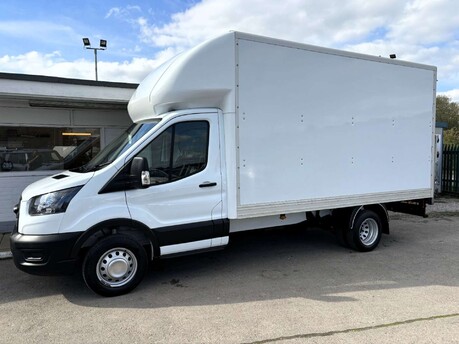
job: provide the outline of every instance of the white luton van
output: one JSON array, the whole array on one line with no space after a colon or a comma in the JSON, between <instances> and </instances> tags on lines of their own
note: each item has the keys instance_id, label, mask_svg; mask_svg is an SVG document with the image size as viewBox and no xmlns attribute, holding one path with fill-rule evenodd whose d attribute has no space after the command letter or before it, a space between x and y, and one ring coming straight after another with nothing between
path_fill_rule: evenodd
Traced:
<instances>
[{"instance_id":1,"label":"white luton van","mask_svg":"<svg viewBox=\"0 0 459 344\"><path fill-rule=\"evenodd\" d=\"M113 296L129 292L139 284L149 263L158 258L226 247L233 232L308 222L328 222L346 244L359 251L370 251L378 245L382 234L389 231L388 209L425 215L425 204L433 200L433 186L436 67L306 45L237 32L231 32L201 44L173 58L148 75L132 96L127 109L134 124L90 162L82 167L42 179L26 188L17 207L18 222L10 240L16 267L34 274L64 273L80 269L87 286L100 295Z\"/></svg>"}]
</instances>

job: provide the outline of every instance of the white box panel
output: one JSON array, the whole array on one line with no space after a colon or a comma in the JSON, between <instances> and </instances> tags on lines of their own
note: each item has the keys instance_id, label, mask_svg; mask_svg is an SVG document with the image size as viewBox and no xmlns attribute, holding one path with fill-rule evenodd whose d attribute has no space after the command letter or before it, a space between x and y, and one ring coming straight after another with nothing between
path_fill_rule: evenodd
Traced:
<instances>
[{"instance_id":1,"label":"white box panel","mask_svg":"<svg viewBox=\"0 0 459 344\"><path fill-rule=\"evenodd\" d=\"M419 191L432 189L432 137L435 77L435 69L383 62L376 59L340 55L324 49L289 47L250 40L238 39L238 86L239 109L238 113L239 217L246 207L272 207L273 211L282 209L281 204L303 204L305 209L315 201L330 200L330 205L335 205L350 197L358 201L359 196L374 195L369 201L380 199L379 195L393 195L389 199L397 200L404 193L413 195Z\"/></svg>"}]
</instances>

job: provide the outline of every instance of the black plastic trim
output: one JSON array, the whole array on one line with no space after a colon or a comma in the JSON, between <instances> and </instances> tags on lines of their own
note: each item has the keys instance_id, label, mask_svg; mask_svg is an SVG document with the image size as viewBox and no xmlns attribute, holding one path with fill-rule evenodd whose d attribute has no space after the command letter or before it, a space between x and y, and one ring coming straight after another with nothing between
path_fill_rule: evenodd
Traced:
<instances>
[{"instance_id":1,"label":"black plastic trim","mask_svg":"<svg viewBox=\"0 0 459 344\"><path fill-rule=\"evenodd\" d=\"M214 225L212 221L207 221L205 222L201 222L189 224L180 225L158 228L154 230L158 238L159 244L160 246L164 246L184 243L202 240L210 239L214 237L212 232Z\"/></svg>"},{"instance_id":2,"label":"black plastic trim","mask_svg":"<svg viewBox=\"0 0 459 344\"><path fill-rule=\"evenodd\" d=\"M186 243L195 241L212 239L229 235L229 220L226 219L220 220L200 222L153 229L158 239L160 246L165 246Z\"/></svg>"},{"instance_id":3,"label":"black plastic trim","mask_svg":"<svg viewBox=\"0 0 459 344\"><path fill-rule=\"evenodd\" d=\"M123 227L125 227L135 231L138 230L145 234L147 238L151 241L154 247L154 253L159 256L159 246L158 241L153 231L146 226L139 222L129 219L118 218L120 219L113 219L101 222L93 226L84 232L79 233L80 235L72 249L71 258L77 258L79 254L81 249L89 239L90 239L95 235L102 230L113 229L117 230Z\"/></svg>"},{"instance_id":4,"label":"black plastic trim","mask_svg":"<svg viewBox=\"0 0 459 344\"><path fill-rule=\"evenodd\" d=\"M74 245L81 233L71 233L44 235L25 235L18 233L13 233L10 238L10 244L14 262L17 268L25 272L32 274L44 275L63 274L68 274L73 273L76 267L77 259L71 258L71 252ZM29 257L43 258L38 261L25 261Z\"/></svg>"},{"instance_id":5,"label":"black plastic trim","mask_svg":"<svg viewBox=\"0 0 459 344\"><path fill-rule=\"evenodd\" d=\"M214 220L214 236L212 236L216 238L220 237L224 237L229 235L230 227L230 223L228 219L222 219L220 220Z\"/></svg>"},{"instance_id":6,"label":"black plastic trim","mask_svg":"<svg viewBox=\"0 0 459 344\"><path fill-rule=\"evenodd\" d=\"M199 185L200 188L211 187L217 186L217 183L215 182L211 182L207 183L203 183Z\"/></svg>"},{"instance_id":7,"label":"black plastic trim","mask_svg":"<svg viewBox=\"0 0 459 344\"><path fill-rule=\"evenodd\" d=\"M101 189L98 193L99 194L124 191L134 189L134 183L132 182L132 178L129 173L130 167L130 162L121 168Z\"/></svg>"}]
</instances>

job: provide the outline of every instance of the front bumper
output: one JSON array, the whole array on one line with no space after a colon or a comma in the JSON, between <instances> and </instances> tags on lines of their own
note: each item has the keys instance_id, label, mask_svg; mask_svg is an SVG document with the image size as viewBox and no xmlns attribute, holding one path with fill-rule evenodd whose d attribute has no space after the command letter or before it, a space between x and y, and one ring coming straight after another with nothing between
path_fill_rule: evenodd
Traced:
<instances>
[{"instance_id":1,"label":"front bumper","mask_svg":"<svg viewBox=\"0 0 459 344\"><path fill-rule=\"evenodd\" d=\"M77 259L72 257L72 250L81 233L71 233L44 235L25 235L15 232L11 236L10 241L11 249L13 256L14 262L17 268L27 273L41 275L70 274L74 272L77 266Z\"/></svg>"}]
</instances>

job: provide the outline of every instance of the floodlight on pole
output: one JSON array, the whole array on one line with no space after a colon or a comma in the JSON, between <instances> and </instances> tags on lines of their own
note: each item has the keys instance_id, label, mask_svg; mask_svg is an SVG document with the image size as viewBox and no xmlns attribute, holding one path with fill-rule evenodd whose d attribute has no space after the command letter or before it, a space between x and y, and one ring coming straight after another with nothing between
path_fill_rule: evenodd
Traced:
<instances>
[{"instance_id":1,"label":"floodlight on pole","mask_svg":"<svg viewBox=\"0 0 459 344\"><path fill-rule=\"evenodd\" d=\"M83 39L84 48L89 49L94 51L95 69L95 78L97 82L98 80L98 72L97 63L98 65L97 56L97 51L99 50L103 50L107 49L107 40L101 39L100 38L100 42L99 47L91 47L91 44L89 38L83 38L82 41Z\"/></svg>"}]
</instances>

